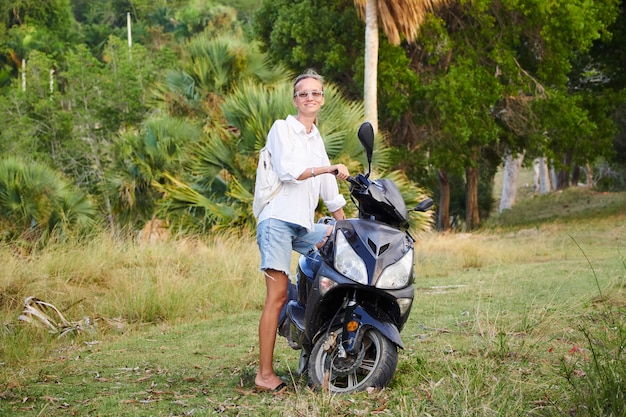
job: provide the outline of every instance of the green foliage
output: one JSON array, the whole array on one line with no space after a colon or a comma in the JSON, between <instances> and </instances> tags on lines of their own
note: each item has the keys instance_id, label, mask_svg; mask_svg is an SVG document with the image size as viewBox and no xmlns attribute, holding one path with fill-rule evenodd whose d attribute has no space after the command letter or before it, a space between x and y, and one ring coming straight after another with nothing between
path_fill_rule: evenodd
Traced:
<instances>
[{"instance_id":1,"label":"green foliage","mask_svg":"<svg viewBox=\"0 0 626 417\"><path fill-rule=\"evenodd\" d=\"M362 92L364 27L351 1L250 2L243 0L225 5L215 1L115 0L56 0L44 3L0 0L4 21L0 23L0 85L7 85L0 96L0 152L21 154L49 164L89 192L107 217L134 226L159 213L188 212L183 217L204 228L216 224L221 214L200 221L206 200L232 206L237 214L222 212L228 218L245 222L254 169L255 153L273 120L291 111L289 100L269 101L265 90L274 90L308 66L324 74L339 96L358 99ZM615 16L624 9L617 0L594 4L582 1L549 3L481 0L457 2L428 17L422 26L418 45L391 46L382 35L379 50L379 118L386 133L379 135L374 164L376 173L399 169L430 185L433 169L443 167L455 176L474 166L481 166L481 189L489 189L490 178L504 149L526 150L528 157L545 152L564 165L589 163L598 157L613 163L620 152L609 152L614 128L608 117L619 116L620 95L601 90L604 85L619 90L619 43L624 27ZM329 154L357 170L366 162L355 138L359 106L329 100L320 119ZM170 177L197 193L186 210L174 200L162 199ZM126 12L131 12L134 45L130 52L126 42ZM27 57L25 92L16 70ZM169 129L172 123L191 136L182 138ZM233 111L223 104L234 99L241 109ZM397 147L393 161L387 144ZM464 184L459 180L458 195L464 193ZM254 40L250 37L253 24L257 34Z\"/></svg>"},{"instance_id":2,"label":"green foliage","mask_svg":"<svg viewBox=\"0 0 626 417\"><path fill-rule=\"evenodd\" d=\"M60 170L70 175L93 192L99 179L99 173L90 169L106 162L107 147L112 137L120 130L137 124L145 117L144 88L143 83L150 84L157 61L147 61L141 47L134 48L135 61L131 60L127 47L118 40L112 39L107 47L109 63L103 64L94 59L84 47L78 47L75 52L69 53L63 66L43 54L33 53L27 68L25 92L16 88L0 99L0 119L11 127L0 132L0 149L8 150L47 161ZM51 73L50 68L56 68L55 72Z\"/></svg>"},{"instance_id":3,"label":"green foliage","mask_svg":"<svg viewBox=\"0 0 626 417\"><path fill-rule=\"evenodd\" d=\"M62 40L69 41L74 24L70 0L51 0L43 2L35 0L2 0L0 3L0 9L1 15L7 28L16 26L27 25L40 30L45 30L48 34L53 35L51 40Z\"/></svg>"},{"instance_id":4,"label":"green foliage","mask_svg":"<svg viewBox=\"0 0 626 417\"><path fill-rule=\"evenodd\" d=\"M252 37L252 21L254 20L254 16L256 12L260 7L262 3L257 0L229 0L228 4L236 10L238 15L238 20L244 23L244 31L246 31L246 37Z\"/></svg>"},{"instance_id":5,"label":"green foliage","mask_svg":"<svg viewBox=\"0 0 626 417\"><path fill-rule=\"evenodd\" d=\"M69 0L53 0L42 2L34 0L0 0L0 15L3 19L0 23L0 39L4 41L0 47L0 68L15 77L21 67L23 59L28 59L32 51L38 51L59 59L68 48L68 46L76 37L76 27ZM0 83L1 87L7 83Z\"/></svg>"},{"instance_id":6,"label":"green foliage","mask_svg":"<svg viewBox=\"0 0 626 417\"><path fill-rule=\"evenodd\" d=\"M239 131L239 139L241 150L250 153L260 150L265 144L267 133L275 120L285 118L287 114L292 114L294 109L291 97L292 87L290 81L291 75L287 72L282 82L275 85L263 85L251 82L242 84L235 89L232 94L228 96L221 108L224 116L229 125L237 127ZM257 168L255 164L248 166L250 175L254 175L253 171Z\"/></svg>"},{"instance_id":7,"label":"green foliage","mask_svg":"<svg viewBox=\"0 0 626 417\"><path fill-rule=\"evenodd\" d=\"M165 79L154 86L152 105L159 107L173 115L183 115L195 118L206 116L220 118L218 107L224 96L232 91L239 83L251 81L266 83L273 83L284 78L284 69L280 67L272 67L266 56L258 51L255 45L247 44L239 35L213 37L210 33L206 32L193 37L186 43L185 48L188 59L178 68L167 71Z\"/></svg>"},{"instance_id":8,"label":"green foliage","mask_svg":"<svg viewBox=\"0 0 626 417\"><path fill-rule=\"evenodd\" d=\"M204 33L191 39L185 46L190 59L187 70L195 80L203 95L214 94L220 96L232 91L233 87L243 79L247 79L254 75L250 70L261 67L268 62L261 56L253 56L256 52L253 48L246 45L243 39L230 36L215 37L205 31ZM259 58L261 65L253 67L248 64Z\"/></svg>"},{"instance_id":9,"label":"green foliage","mask_svg":"<svg viewBox=\"0 0 626 417\"><path fill-rule=\"evenodd\" d=\"M218 35L235 33L241 24L237 21L236 10L231 7L222 5L216 2L200 0L188 0L186 7L179 8L175 16L183 30L185 37L204 32L213 36Z\"/></svg>"},{"instance_id":10,"label":"green foliage","mask_svg":"<svg viewBox=\"0 0 626 417\"><path fill-rule=\"evenodd\" d=\"M432 127L436 134L430 144L432 154L431 163L435 166L441 167L458 172L470 164L472 155L476 150L497 142L499 130L490 111L499 94L495 79L485 72L487 71L471 59L460 59L442 77L424 87L426 93L427 111L432 115L429 120L435 120L438 124Z\"/></svg>"},{"instance_id":11,"label":"green foliage","mask_svg":"<svg viewBox=\"0 0 626 417\"><path fill-rule=\"evenodd\" d=\"M364 46L365 30L363 22L358 16L353 3L348 1L320 1L300 0L296 2L290 1L280 1L264 2L255 15L254 27L257 38L274 61L282 63L294 72L298 73L307 68L314 68L343 90L349 99L361 100L363 93L364 59ZM402 116L411 111L418 77L410 66L410 61L402 47L391 45L383 36L380 42L378 80L379 119L381 125L391 131Z\"/></svg>"},{"instance_id":12,"label":"green foliage","mask_svg":"<svg viewBox=\"0 0 626 417\"><path fill-rule=\"evenodd\" d=\"M626 342L626 319L622 310L608 305L605 310L592 313L589 318L579 325L578 330L584 336L585 344L581 346L574 346L570 352L571 358L565 355L562 360L562 374L570 385L573 392L569 399L562 404L580 416L620 416L626 414L626 391L623 384L626 379L626 361L624 357ZM599 326L593 320L604 325Z\"/></svg>"},{"instance_id":13,"label":"green foliage","mask_svg":"<svg viewBox=\"0 0 626 417\"><path fill-rule=\"evenodd\" d=\"M127 49L115 51L125 55L115 55L114 48L110 48L112 65L103 64L94 59L86 48L78 47L75 52L69 53L67 57L67 68L60 72L59 79L66 81L63 98L71 110L71 114L73 130L72 135L57 145L60 151L56 163L59 169L71 175L89 191L96 194L103 174L103 170L108 160L113 136L127 122L132 124L143 117L142 109L134 107L138 102L138 97L131 95L137 92L129 81L139 82L138 73L131 75L132 71L124 62L129 63Z\"/></svg>"},{"instance_id":14,"label":"green foliage","mask_svg":"<svg viewBox=\"0 0 626 417\"><path fill-rule=\"evenodd\" d=\"M214 131L194 147L195 158L189 163L190 173L187 177L188 185L174 179L162 187L170 200L166 205L170 216L183 209L194 207L202 208L212 224L219 228L231 228L233 224L253 228L255 224L251 209L257 153L264 144L267 133L276 119L283 118L293 112L291 80L264 86L253 82L241 83L225 100L221 107L223 114L229 125L237 128L237 133ZM340 160L350 166L356 167L356 155L363 161L363 153L356 136L363 110L357 105L342 98L337 88L328 84L324 87L327 95L326 105L320 115L320 127L330 158Z\"/></svg>"},{"instance_id":15,"label":"green foliage","mask_svg":"<svg viewBox=\"0 0 626 417\"><path fill-rule=\"evenodd\" d=\"M0 161L0 222L3 231L2 240L24 239L28 241L36 242L41 239L45 242L51 235L62 237L71 236L73 232L82 232L94 225L96 213L86 194L72 186L69 182L47 166L41 164L24 162L14 158L6 158Z\"/></svg>"},{"instance_id":16,"label":"green foliage","mask_svg":"<svg viewBox=\"0 0 626 417\"><path fill-rule=\"evenodd\" d=\"M565 95L558 91L552 91L547 99L538 101L534 105L535 110L541 119L541 125L544 129L543 137L538 144L539 149L537 154L552 156L557 169L563 168L564 164L567 169L572 162L583 165L589 161L593 161L600 157L607 157L610 151L612 142L610 132L598 131L598 127L594 122L582 95L572 94ZM561 158L566 153L571 153L574 161L565 161ZM601 123L606 116L598 115L598 119Z\"/></svg>"},{"instance_id":17,"label":"green foliage","mask_svg":"<svg viewBox=\"0 0 626 417\"><path fill-rule=\"evenodd\" d=\"M378 112L381 125L386 126L394 126L404 117L414 112L421 112L423 107L418 101L419 94L418 90L419 82L419 76L411 67L411 63L404 49L390 45L385 39L381 39L381 45L379 49L379 55L378 70L380 74L378 78L378 100L380 104ZM355 81L358 85L362 85L364 72L359 70L355 75ZM394 141L394 145L399 146L398 141Z\"/></svg>"},{"instance_id":18,"label":"green foliage","mask_svg":"<svg viewBox=\"0 0 626 417\"><path fill-rule=\"evenodd\" d=\"M111 165L105 172L106 183L102 186L103 192L108 193L113 213L122 224L139 225L154 215L157 210L161 194L153 185L165 182L167 172L179 173L191 155L187 154L191 144L198 141L201 135L201 130L186 120L172 117L163 117L147 120L138 131L129 131L120 136L113 144Z\"/></svg>"},{"instance_id":19,"label":"green foliage","mask_svg":"<svg viewBox=\"0 0 626 417\"><path fill-rule=\"evenodd\" d=\"M354 73L353 63L362 58L362 51L364 39L364 28L357 15L353 4L349 2L327 0L317 1L313 3L309 0L290 1L280 0L281 1L263 2L255 17L255 28L259 38L264 44L271 58L275 61L284 63L297 72L310 67L316 68L319 73L335 77L333 81L340 82L341 76L338 74ZM344 82L350 80L343 78Z\"/></svg>"},{"instance_id":20,"label":"green foliage","mask_svg":"<svg viewBox=\"0 0 626 417\"><path fill-rule=\"evenodd\" d=\"M604 31L601 41L595 41L586 62L581 63L583 67L591 77L586 78L585 81L590 82L598 88L602 89L606 87L616 91L622 90L626 84L626 75L623 70L626 59L626 54L624 50L621 46L626 42L626 25L624 24L626 11L626 5L621 2L615 19L608 29ZM609 15L604 18L607 22L613 17Z\"/></svg>"},{"instance_id":21,"label":"green foliage","mask_svg":"<svg viewBox=\"0 0 626 417\"><path fill-rule=\"evenodd\" d=\"M583 1L544 4L540 2L521 4L517 1L494 2L486 0L474 2L460 2L427 19L421 29L418 48L414 48L413 67L419 68L421 85L417 96L423 104L423 113L414 112L416 124L424 126L429 162L436 168L459 174L476 166L481 159L488 172L494 172L506 150L526 150L531 156L548 154L562 167L570 168L575 164L584 164L609 151L611 132L609 100L584 97L568 88L567 82L577 84L571 77L572 63L586 52L606 31L616 16L616 1L598 5Z\"/></svg>"},{"instance_id":22,"label":"green foliage","mask_svg":"<svg viewBox=\"0 0 626 417\"><path fill-rule=\"evenodd\" d=\"M496 226L507 226L521 228L534 227L544 222L560 220L565 223L576 223L590 217L617 215L624 212L626 201L626 193L600 193L584 187L573 187L558 193L535 196L521 201L510 209L505 210L485 223L485 227L490 228Z\"/></svg>"},{"instance_id":23,"label":"green foliage","mask_svg":"<svg viewBox=\"0 0 626 417\"><path fill-rule=\"evenodd\" d=\"M0 133L0 151L20 155L33 155L38 159L55 166L60 158L63 158L62 145L72 134L73 125L71 114L62 110L63 104L61 95L53 93L58 86L56 74L50 74L54 62L50 57L38 52L33 52L28 65L28 73L26 79L26 91L16 86L0 97L0 122L4 127Z\"/></svg>"},{"instance_id":24,"label":"green foliage","mask_svg":"<svg viewBox=\"0 0 626 417\"><path fill-rule=\"evenodd\" d=\"M548 7L543 7L543 3L538 3L529 7L520 7L517 1L513 0L508 7L520 10L524 17L523 22L527 38L538 35L545 41L541 44L529 45L528 54L535 54L537 69L537 74L544 83L560 86L565 85L568 81L567 76L572 68L571 60L575 54L589 50L593 42L602 36L616 17L619 0L611 0L600 3L590 3L583 0L571 1L561 0L556 2Z\"/></svg>"}]
</instances>

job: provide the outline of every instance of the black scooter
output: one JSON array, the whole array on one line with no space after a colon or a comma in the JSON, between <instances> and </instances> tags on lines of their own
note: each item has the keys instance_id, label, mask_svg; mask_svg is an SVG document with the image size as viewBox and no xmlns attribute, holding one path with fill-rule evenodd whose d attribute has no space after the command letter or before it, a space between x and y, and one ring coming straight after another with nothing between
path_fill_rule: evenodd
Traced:
<instances>
[{"instance_id":1,"label":"black scooter","mask_svg":"<svg viewBox=\"0 0 626 417\"><path fill-rule=\"evenodd\" d=\"M292 349L302 349L299 367L300 374L308 371L310 385L315 388L322 388L334 393L348 393L387 386L394 375L398 359L397 348L403 348L400 332L408 318L414 298L414 240L408 233L409 215L402 197L395 183L389 179L369 180L374 142L374 133L371 124L365 123L359 128L358 137L366 151L369 166L368 173L349 178L351 198L359 208L359 218L336 221L327 217L321 221L334 224L334 230L322 249L300 257L296 275L296 284L289 285L289 297L279 323L279 335L286 337ZM434 205L432 199L425 199L413 211L426 211Z\"/></svg>"}]
</instances>

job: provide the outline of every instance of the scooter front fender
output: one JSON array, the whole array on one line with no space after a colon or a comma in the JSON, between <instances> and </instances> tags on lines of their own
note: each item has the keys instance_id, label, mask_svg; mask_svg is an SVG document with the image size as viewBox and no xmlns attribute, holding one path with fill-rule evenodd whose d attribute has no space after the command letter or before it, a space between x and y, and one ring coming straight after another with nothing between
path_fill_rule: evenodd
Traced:
<instances>
[{"instance_id":1,"label":"scooter front fender","mask_svg":"<svg viewBox=\"0 0 626 417\"><path fill-rule=\"evenodd\" d=\"M400 333L397 327L389 321L382 318L380 314L376 313L371 314L360 305L356 305L352 310L351 317L346 316L344 323L344 330L348 336L344 341L348 341L349 349L360 346L365 331L369 328L374 328L381 332L381 334L387 338L399 348L404 349L403 343L400 336ZM348 324L352 320L356 320L359 324L358 328L352 332L347 328Z\"/></svg>"}]
</instances>

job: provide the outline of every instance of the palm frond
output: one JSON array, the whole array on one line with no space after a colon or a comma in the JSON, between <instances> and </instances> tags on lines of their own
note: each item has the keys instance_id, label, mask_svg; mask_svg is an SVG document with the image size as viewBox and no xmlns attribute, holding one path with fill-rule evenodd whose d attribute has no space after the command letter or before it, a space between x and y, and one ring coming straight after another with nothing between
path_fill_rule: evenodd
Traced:
<instances>
[{"instance_id":1,"label":"palm frond","mask_svg":"<svg viewBox=\"0 0 626 417\"><path fill-rule=\"evenodd\" d=\"M189 70L198 82L198 85L205 91L209 91L220 94L224 94L229 90L231 82L236 79L237 61L242 58L237 56L243 51L242 42L230 36L221 36L216 38L210 37L209 33L203 33L191 39L186 45L186 49L190 56L191 60Z\"/></svg>"},{"instance_id":2,"label":"palm frond","mask_svg":"<svg viewBox=\"0 0 626 417\"><path fill-rule=\"evenodd\" d=\"M64 179L61 175L45 165L33 162L29 163L15 158L6 158L0 161L0 222L8 226L13 234L18 235L27 234L34 238L38 236L48 236L53 230L65 234L74 228L91 224L97 212L85 194Z\"/></svg>"},{"instance_id":3,"label":"palm frond","mask_svg":"<svg viewBox=\"0 0 626 417\"><path fill-rule=\"evenodd\" d=\"M151 92L151 97L148 101L154 108L163 109L171 116L193 115L198 113L200 108L199 97L196 87L196 83L192 76L181 70L168 70L165 75L165 80L154 85Z\"/></svg>"},{"instance_id":4,"label":"palm frond","mask_svg":"<svg viewBox=\"0 0 626 417\"><path fill-rule=\"evenodd\" d=\"M103 322L121 330L125 324L118 319L110 319L99 317L92 320L88 317L84 317L81 321L69 321L54 304L29 296L24 301L24 308L18 318L19 321L37 326L46 328L50 333L57 334L59 338L72 333L96 332L96 322Z\"/></svg>"},{"instance_id":5,"label":"palm frond","mask_svg":"<svg viewBox=\"0 0 626 417\"><path fill-rule=\"evenodd\" d=\"M243 177L247 170L242 168L241 164L253 164L252 157L244 153L240 154L233 148L232 143L236 140L231 133L223 136L213 135L208 136L206 140L194 147L194 159L189 165L192 171L191 177L198 188L209 194L217 194L224 195L228 188L228 183L231 177ZM246 162L246 158L251 160Z\"/></svg>"},{"instance_id":6,"label":"palm frond","mask_svg":"<svg viewBox=\"0 0 626 417\"><path fill-rule=\"evenodd\" d=\"M223 140L222 138L212 134L199 148L197 151L197 156L201 164L206 164L216 168L219 170L223 169L234 170L233 159L234 161L234 153L229 144L228 140Z\"/></svg>"},{"instance_id":7,"label":"palm frond","mask_svg":"<svg viewBox=\"0 0 626 417\"><path fill-rule=\"evenodd\" d=\"M251 81L247 81L236 87L233 91L225 100L221 108L224 116L228 123L238 129L240 134L238 146L239 151L248 152L257 151L265 145L267 134L275 120L284 118L293 111L293 105L291 99L291 87L289 83L285 82L271 86L267 86Z\"/></svg>"},{"instance_id":8,"label":"palm frond","mask_svg":"<svg viewBox=\"0 0 626 417\"><path fill-rule=\"evenodd\" d=\"M382 26L383 31L391 43L398 46L402 40L401 35L410 41L416 40L419 29L427 14L438 8L447 4L450 0L376 0L378 12L379 20ZM358 13L364 21L366 14L365 10L367 2L373 0L354 0Z\"/></svg>"},{"instance_id":9,"label":"palm frond","mask_svg":"<svg viewBox=\"0 0 626 417\"><path fill-rule=\"evenodd\" d=\"M331 160L335 159L339 157L358 160L362 164L366 165L365 155L357 137L358 129L363 120L363 108L361 103L348 101L343 98L337 88L333 86L328 86L324 89L327 93L327 98L324 107L320 113L319 120L319 128L325 143L326 150Z\"/></svg>"},{"instance_id":10,"label":"palm frond","mask_svg":"<svg viewBox=\"0 0 626 417\"><path fill-rule=\"evenodd\" d=\"M248 203L251 205L253 200L254 194L248 188L243 186L236 178L233 178L230 184L229 190L227 194L228 196L240 201L245 204Z\"/></svg>"},{"instance_id":11,"label":"palm frond","mask_svg":"<svg viewBox=\"0 0 626 417\"><path fill-rule=\"evenodd\" d=\"M288 82L293 78L293 74L285 65L281 64L274 65L269 56L260 52L256 44L252 44L248 51L249 55L248 56L247 66L244 73L247 76L244 78L254 81L258 81L264 85L273 85Z\"/></svg>"},{"instance_id":12,"label":"palm frond","mask_svg":"<svg viewBox=\"0 0 626 417\"><path fill-rule=\"evenodd\" d=\"M208 217L221 223L228 223L234 219L236 214L235 210L228 204L224 204L215 202L201 194L183 182L175 178L166 172L164 175L172 184L165 184L153 183L154 187L166 193L171 203L171 210L185 210L190 207L198 207L203 209Z\"/></svg>"}]
</instances>

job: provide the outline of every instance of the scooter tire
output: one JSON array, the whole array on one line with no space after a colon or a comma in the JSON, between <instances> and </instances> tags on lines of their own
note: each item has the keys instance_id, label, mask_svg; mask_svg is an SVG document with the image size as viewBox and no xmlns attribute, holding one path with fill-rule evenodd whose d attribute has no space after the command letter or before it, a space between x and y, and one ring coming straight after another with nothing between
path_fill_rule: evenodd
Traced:
<instances>
[{"instance_id":1,"label":"scooter tire","mask_svg":"<svg viewBox=\"0 0 626 417\"><path fill-rule=\"evenodd\" d=\"M338 343L334 346L324 346L329 337L322 337L315 343L309 358L309 381L312 388L326 390L332 393L349 393L363 391L369 388L382 388L388 385L395 373L398 360L397 346L384 336L376 328L369 328L364 335L359 353L343 359L339 357ZM337 340L341 341L342 328L338 328L333 331L337 336Z\"/></svg>"}]
</instances>

